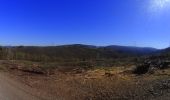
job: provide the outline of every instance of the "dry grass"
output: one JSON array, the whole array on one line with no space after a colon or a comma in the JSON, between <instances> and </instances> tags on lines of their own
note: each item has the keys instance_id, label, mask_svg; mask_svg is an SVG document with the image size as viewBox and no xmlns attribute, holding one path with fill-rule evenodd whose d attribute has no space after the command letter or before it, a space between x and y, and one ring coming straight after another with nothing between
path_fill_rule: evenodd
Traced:
<instances>
[{"instance_id":1,"label":"dry grass","mask_svg":"<svg viewBox=\"0 0 170 100\"><path fill-rule=\"evenodd\" d=\"M10 73L12 73L12 75L19 75L16 78L22 82L28 85L33 88L35 88L40 91L44 94L48 94L52 95L57 98L59 98L65 100L120 100L125 99L134 98L136 94L136 85L135 81L132 76L125 75L121 74L117 74L122 72L120 69L120 71L115 69L109 70L110 75L112 76L108 76L108 70L98 69L94 70L92 70L82 73L77 74L71 73L72 72L66 73L56 72L56 74L51 76L44 76L22 72L18 72L14 71Z\"/></svg>"},{"instance_id":2,"label":"dry grass","mask_svg":"<svg viewBox=\"0 0 170 100\"><path fill-rule=\"evenodd\" d=\"M97 68L77 73L77 69L70 72L65 72L57 70L54 70L55 74L47 76L45 75L26 72L24 72L20 70L10 70L9 72L12 78L14 78L31 87L37 90L39 95L43 95L47 97L47 100L56 100L56 98L58 98L62 100L144 100L149 98L152 96L148 92L153 81L164 79L169 77L170 73L169 69L162 71L158 71L153 74L147 74L139 76L134 75L126 72L132 68L130 67L111 67L109 68Z\"/></svg>"}]
</instances>

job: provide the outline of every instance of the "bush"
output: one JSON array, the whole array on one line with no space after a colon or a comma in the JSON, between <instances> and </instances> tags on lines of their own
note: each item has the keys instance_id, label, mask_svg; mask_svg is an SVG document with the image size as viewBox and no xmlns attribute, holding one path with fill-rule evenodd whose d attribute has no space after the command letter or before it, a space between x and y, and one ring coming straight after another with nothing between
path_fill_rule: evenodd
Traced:
<instances>
[{"instance_id":1,"label":"bush","mask_svg":"<svg viewBox=\"0 0 170 100\"><path fill-rule=\"evenodd\" d=\"M144 64L140 65L136 66L136 67L133 71L134 74L140 74L138 75L143 74L144 74L148 72L150 67L150 65L148 64Z\"/></svg>"}]
</instances>

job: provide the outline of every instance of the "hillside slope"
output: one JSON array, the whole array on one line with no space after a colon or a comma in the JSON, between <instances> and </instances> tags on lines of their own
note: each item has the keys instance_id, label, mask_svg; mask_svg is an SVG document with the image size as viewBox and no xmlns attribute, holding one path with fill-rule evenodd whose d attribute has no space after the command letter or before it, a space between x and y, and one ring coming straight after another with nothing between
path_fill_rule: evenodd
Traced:
<instances>
[{"instance_id":1,"label":"hillside slope","mask_svg":"<svg viewBox=\"0 0 170 100\"><path fill-rule=\"evenodd\" d=\"M50 61L67 60L81 60L83 61L88 60L107 59L123 58L127 57L140 56L150 54L156 51L157 51L157 49L151 48L130 47L126 46L105 46L101 47L89 45L73 44L75 45L71 45L53 46L42 47L34 46L26 46L8 47L3 47L2 46L0 56L2 60L3 57L7 57L12 59L23 60L29 60L46 61Z\"/></svg>"}]
</instances>

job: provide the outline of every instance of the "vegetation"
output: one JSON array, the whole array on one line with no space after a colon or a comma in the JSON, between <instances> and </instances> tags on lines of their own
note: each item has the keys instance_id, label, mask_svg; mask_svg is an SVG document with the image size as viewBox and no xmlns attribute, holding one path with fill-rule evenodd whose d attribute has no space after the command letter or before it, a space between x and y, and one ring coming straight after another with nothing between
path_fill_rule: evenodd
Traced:
<instances>
[{"instance_id":1,"label":"vegetation","mask_svg":"<svg viewBox=\"0 0 170 100\"><path fill-rule=\"evenodd\" d=\"M36 93L47 93L54 95L53 97L60 98L66 100L123 100L121 99L130 100L138 100L142 99L143 100L154 97L157 91L167 91L167 89L162 89L163 79L166 81L170 74L169 64L169 56L165 52L149 48L124 47L118 46L98 47L86 45L67 45L63 46L39 47L28 46L8 47L1 47L0 50L0 71L5 70L11 74L11 76L28 85L40 92ZM168 83L164 85L169 87L169 80Z\"/></svg>"},{"instance_id":2,"label":"vegetation","mask_svg":"<svg viewBox=\"0 0 170 100\"><path fill-rule=\"evenodd\" d=\"M134 74L138 74L138 75L147 73L149 70L149 68L150 66L146 64L142 65L140 65L136 66L136 67L133 72Z\"/></svg>"},{"instance_id":3,"label":"vegetation","mask_svg":"<svg viewBox=\"0 0 170 100\"><path fill-rule=\"evenodd\" d=\"M134 56L144 55L155 51L157 49L147 48L128 47L119 46L115 46L99 47L87 45L82 45L76 44L78 45L70 45L56 46L40 47L26 46L8 47L1 47L0 49L1 59L5 59L3 58L8 57L11 59L23 59L27 60L44 61L52 61L67 60L80 60L99 59L106 59L121 58L125 57Z\"/></svg>"}]
</instances>

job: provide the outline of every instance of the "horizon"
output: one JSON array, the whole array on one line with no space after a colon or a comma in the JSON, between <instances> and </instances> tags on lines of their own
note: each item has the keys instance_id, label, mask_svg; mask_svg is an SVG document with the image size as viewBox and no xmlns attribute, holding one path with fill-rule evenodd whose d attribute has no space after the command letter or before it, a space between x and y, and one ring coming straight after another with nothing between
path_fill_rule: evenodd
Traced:
<instances>
[{"instance_id":1,"label":"horizon","mask_svg":"<svg viewBox=\"0 0 170 100\"><path fill-rule=\"evenodd\" d=\"M56 0L58 1L52 0L11 0L7 1L0 1L0 34L0 43L3 45L11 45L15 46L19 45L32 46L64 45L67 44L89 44L97 46L103 46L114 45L127 46L146 47L150 47L160 49L166 48L170 46L170 36L169 31L170 27L169 22L170 24L170 0L142 0L144 1L136 0L113 0L115 1L109 0L106 1L102 0Z\"/></svg>"},{"instance_id":2,"label":"horizon","mask_svg":"<svg viewBox=\"0 0 170 100\"><path fill-rule=\"evenodd\" d=\"M53 44L51 45L0 45L0 46L5 47L11 47L9 46L14 47L24 46L27 47L33 47L31 46L36 47L49 47L62 46L66 46L79 45L90 46L101 47L114 46L126 47L130 47L143 48L151 48L161 50L162 49L166 49L170 47L160 48L149 47L145 46L147 47L143 46L139 46L127 45L118 45L114 44L110 45L99 45L85 44L59 44L57 45Z\"/></svg>"}]
</instances>

